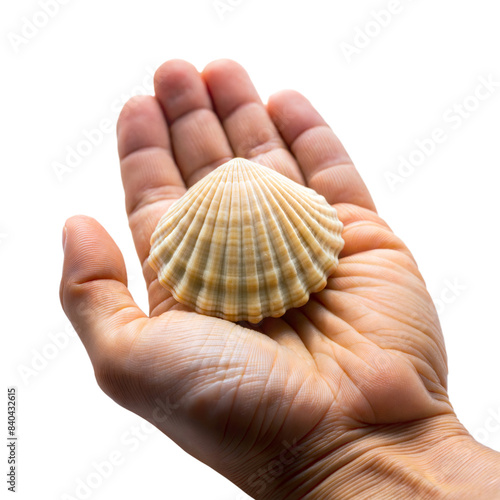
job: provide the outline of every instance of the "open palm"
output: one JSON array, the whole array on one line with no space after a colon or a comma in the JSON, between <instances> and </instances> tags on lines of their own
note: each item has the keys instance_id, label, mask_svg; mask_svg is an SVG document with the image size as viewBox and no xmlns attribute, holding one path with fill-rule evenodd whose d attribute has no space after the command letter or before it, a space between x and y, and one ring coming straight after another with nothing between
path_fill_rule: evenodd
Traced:
<instances>
[{"instance_id":1,"label":"open palm","mask_svg":"<svg viewBox=\"0 0 500 500\"><path fill-rule=\"evenodd\" d=\"M100 386L115 400L153 423L191 454L216 469L252 495L271 498L300 496L317 493L348 457L355 458L354 444L387 428L452 412L446 392L446 355L436 312L411 253L376 213L371 197L338 139L306 99L294 91L279 92L264 106L244 69L232 61L214 61L200 74L186 61L168 61L157 72L155 80L156 97L137 97L126 105L118 122L118 140L129 221L149 292L150 316L146 316L135 304L126 287L126 273L120 251L105 230L91 218L75 217L67 221L65 233L65 262L61 290L62 304L90 354ZM316 190L334 205L343 224L345 244L338 268L323 291L312 295L306 306L288 311L281 319L267 318L257 326L238 324L200 315L177 303L159 283L147 263L151 234L165 210L202 176L237 155L272 168Z\"/></svg>"}]
</instances>

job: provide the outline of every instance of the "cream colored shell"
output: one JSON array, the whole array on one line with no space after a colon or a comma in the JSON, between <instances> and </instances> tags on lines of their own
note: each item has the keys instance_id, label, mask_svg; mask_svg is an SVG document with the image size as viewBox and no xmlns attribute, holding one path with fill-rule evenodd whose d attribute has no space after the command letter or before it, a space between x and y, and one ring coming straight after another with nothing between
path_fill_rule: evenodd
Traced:
<instances>
[{"instance_id":1,"label":"cream colored shell","mask_svg":"<svg viewBox=\"0 0 500 500\"><path fill-rule=\"evenodd\" d=\"M310 293L321 291L338 264L338 256L344 243L341 237L343 226L337 217L336 210L320 195L271 169L241 158L235 158L219 167L190 188L163 216L152 236L149 263L158 274L159 282L170 291L176 300L200 313L233 321L245 320L255 323L266 317L279 317L291 308L302 306L308 301Z\"/></svg>"}]
</instances>

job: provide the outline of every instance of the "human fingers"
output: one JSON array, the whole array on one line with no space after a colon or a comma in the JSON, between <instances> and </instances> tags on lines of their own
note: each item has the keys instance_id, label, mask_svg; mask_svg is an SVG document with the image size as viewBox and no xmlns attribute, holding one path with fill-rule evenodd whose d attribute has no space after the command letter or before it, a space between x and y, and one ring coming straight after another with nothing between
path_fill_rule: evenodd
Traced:
<instances>
[{"instance_id":1,"label":"human fingers","mask_svg":"<svg viewBox=\"0 0 500 500\"><path fill-rule=\"evenodd\" d=\"M368 190L342 144L321 116L307 99L296 91L285 90L271 96L268 103L268 111L289 148L295 156L303 174L307 185L323 195L329 203L350 203L375 211L375 206Z\"/></svg>"}]
</instances>

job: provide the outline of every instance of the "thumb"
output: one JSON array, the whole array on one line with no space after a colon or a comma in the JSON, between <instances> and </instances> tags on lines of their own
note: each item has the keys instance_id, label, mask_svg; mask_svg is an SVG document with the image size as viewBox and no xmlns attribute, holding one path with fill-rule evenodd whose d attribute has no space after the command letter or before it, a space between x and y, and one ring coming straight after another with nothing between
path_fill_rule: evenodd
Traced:
<instances>
[{"instance_id":1,"label":"thumb","mask_svg":"<svg viewBox=\"0 0 500 500\"><path fill-rule=\"evenodd\" d=\"M127 287L127 278L125 265L121 252L110 236L98 222L91 218L83 216L76 216L67 220L63 232L64 261L60 292L62 307L85 346L94 365L96 364L97 358L110 352L111 346L116 356L127 350L127 330L131 336L135 328L123 328L136 320L147 317L135 303Z\"/></svg>"}]
</instances>

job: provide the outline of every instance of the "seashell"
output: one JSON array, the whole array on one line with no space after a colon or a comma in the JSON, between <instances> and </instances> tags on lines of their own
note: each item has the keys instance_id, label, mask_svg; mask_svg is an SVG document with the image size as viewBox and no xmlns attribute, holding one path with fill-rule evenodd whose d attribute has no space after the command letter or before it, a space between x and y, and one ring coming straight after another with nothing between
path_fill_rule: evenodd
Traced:
<instances>
[{"instance_id":1,"label":"seashell","mask_svg":"<svg viewBox=\"0 0 500 500\"><path fill-rule=\"evenodd\" d=\"M338 220L336 210L328 204L324 197L269 168L241 158L235 158L219 167L190 188L161 218L152 236L149 263L158 274L159 283L170 291L176 300L202 314L219 317L231 321L246 321L257 323L266 317L279 317L291 308L303 306L308 300L310 293L321 291L338 265L338 256L344 244L341 236L343 224Z\"/></svg>"}]
</instances>

